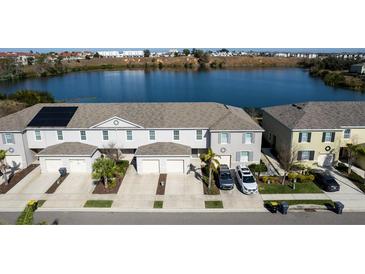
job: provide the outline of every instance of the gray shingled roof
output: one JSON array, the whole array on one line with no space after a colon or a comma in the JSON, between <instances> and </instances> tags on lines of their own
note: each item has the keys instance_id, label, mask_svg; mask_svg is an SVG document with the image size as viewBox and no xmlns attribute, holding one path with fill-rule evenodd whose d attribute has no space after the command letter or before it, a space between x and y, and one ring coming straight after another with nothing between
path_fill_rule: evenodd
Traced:
<instances>
[{"instance_id":1,"label":"gray shingled roof","mask_svg":"<svg viewBox=\"0 0 365 274\"><path fill-rule=\"evenodd\" d=\"M311 102L296 104L285 105L263 108L264 111L276 119L290 129L340 129L341 127L354 126L358 127L361 126L365 126L365 101L340 101L338 102Z\"/></svg>"},{"instance_id":2,"label":"gray shingled roof","mask_svg":"<svg viewBox=\"0 0 365 274\"><path fill-rule=\"evenodd\" d=\"M77 104L58 104L39 104L26 109L11 115L0 118L0 131L20 131L24 130L32 119L43 106L77 106L78 108L66 128L88 128L116 116L145 128L209 128L219 130L263 130L260 126L254 122L246 112L239 108L216 103L113 103L109 104L101 103Z\"/></svg>"},{"instance_id":3,"label":"gray shingled roof","mask_svg":"<svg viewBox=\"0 0 365 274\"><path fill-rule=\"evenodd\" d=\"M136 156L151 155L171 155L169 156L178 155L180 156L185 155L191 155L191 147L175 143L169 142L155 142L157 143L147 144L149 145L140 146L137 150L135 154Z\"/></svg>"},{"instance_id":4,"label":"gray shingled roof","mask_svg":"<svg viewBox=\"0 0 365 274\"><path fill-rule=\"evenodd\" d=\"M60 156L64 155L71 156L92 156L97 149L97 147L95 146L90 145L78 142L64 142L66 143L61 143L56 145L50 146L44 149L37 155L42 156Z\"/></svg>"}]
</instances>

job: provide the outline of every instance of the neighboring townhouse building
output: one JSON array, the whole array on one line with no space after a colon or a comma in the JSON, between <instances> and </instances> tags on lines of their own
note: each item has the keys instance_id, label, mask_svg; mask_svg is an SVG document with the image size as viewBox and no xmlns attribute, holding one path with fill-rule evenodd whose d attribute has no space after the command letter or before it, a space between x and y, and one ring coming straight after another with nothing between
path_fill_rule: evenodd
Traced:
<instances>
[{"instance_id":1,"label":"neighboring townhouse building","mask_svg":"<svg viewBox=\"0 0 365 274\"><path fill-rule=\"evenodd\" d=\"M365 102L345 101L339 102L311 102L285 105L263 108L263 127L265 130L265 138L281 156L290 154L299 162L310 165L317 164L320 166L329 166L339 159L340 153L344 153L343 149L348 143L359 144L365 143Z\"/></svg>"},{"instance_id":2,"label":"neighboring townhouse building","mask_svg":"<svg viewBox=\"0 0 365 274\"><path fill-rule=\"evenodd\" d=\"M361 74L365 74L365 63L361 63L363 64L355 64L350 67L350 72L353 73Z\"/></svg>"},{"instance_id":3,"label":"neighboring townhouse building","mask_svg":"<svg viewBox=\"0 0 365 274\"><path fill-rule=\"evenodd\" d=\"M185 173L189 170L191 157L197 157L209 148L221 156L220 161L232 167L240 163L256 163L260 161L261 149L261 141L263 129L243 110L239 108L216 103L127 103L97 104L60 104L39 104L10 115L0 118L0 149L8 150L7 163L13 166L26 167L38 158L41 165L42 172L57 172L60 167L65 167L71 172L90 172L92 164L100 155L111 149L119 149L124 153L134 154L136 158L137 172L142 173L165 173L172 172Z\"/></svg>"}]
</instances>

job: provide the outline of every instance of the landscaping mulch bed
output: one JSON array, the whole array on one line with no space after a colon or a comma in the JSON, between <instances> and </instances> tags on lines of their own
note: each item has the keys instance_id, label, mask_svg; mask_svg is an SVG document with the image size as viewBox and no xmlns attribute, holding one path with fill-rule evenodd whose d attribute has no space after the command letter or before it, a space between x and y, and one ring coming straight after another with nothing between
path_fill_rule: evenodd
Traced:
<instances>
[{"instance_id":1,"label":"landscaping mulch bed","mask_svg":"<svg viewBox=\"0 0 365 274\"><path fill-rule=\"evenodd\" d=\"M160 174L159 176L158 183L156 191L156 195L164 195L165 193L166 183L167 178L167 174ZM164 183L162 186L161 182L165 182Z\"/></svg>"},{"instance_id":2,"label":"landscaping mulch bed","mask_svg":"<svg viewBox=\"0 0 365 274\"><path fill-rule=\"evenodd\" d=\"M202 183L203 187L204 195L219 195L220 193L220 189L216 186L215 182L212 182L212 185L210 190L209 191L208 185L203 179Z\"/></svg>"},{"instance_id":3,"label":"landscaping mulch bed","mask_svg":"<svg viewBox=\"0 0 365 274\"><path fill-rule=\"evenodd\" d=\"M68 176L70 174L68 173L64 176L60 176L51 186L46 192L46 194L53 194L57 189L64 181Z\"/></svg>"},{"instance_id":4,"label":"landscaping mulch bed","mask_svg":"<svg viewBox=\"0 0 365 274\"><path fill-rule=\"evenodd\" d=\"M117 177L116 179L116 183L114 187L111 187L105 188L103 181L101 180L97 182L92 194L114 194L118 193L119 189L122 184L122 183L124 176L122 177Z\"/></svg>"},{"instance_id":5,"label":"landscaping mulch bed","mask_svg":"<svg viewBox=\"0 0 365 274\"><path fill-rule=\"evenodd\" d=\"M24 178L31 172L40 165L36 164L31 164L26 168L14 174L9 180L7 185L4 183L0 185L0 194L5 194Z\"/></svg>"}]
</instances>

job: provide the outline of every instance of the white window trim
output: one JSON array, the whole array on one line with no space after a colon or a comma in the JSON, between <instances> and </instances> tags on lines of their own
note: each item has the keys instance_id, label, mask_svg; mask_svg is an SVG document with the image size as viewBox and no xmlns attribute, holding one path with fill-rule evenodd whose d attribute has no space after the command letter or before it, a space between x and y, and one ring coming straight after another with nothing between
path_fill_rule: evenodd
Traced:
<instances>
[{"instance_id":1,"label":"white window trim","mask_svg":"<svg viewBox=\"0 0 365 274\"><path fill-rule=\"evenodd\" d=\"M155 141L156 139L156 134L155 130L149 130L149 140L151 141ZM153 137L154 137L152 140L151 135L152 131L153 133Z\"/></svg>"},{"instance_id":2,"label":"white window trim","mask_svg":"<svg viewBox=\"0 0 365 274\"><path fill-rule=\"evenodd\" d=\"M34 131L35 137L35 141L39 142L42 141L42 137L41 132L40 130L36 130ZM39 133L39 135L40 139L37 139L37 133Z\"/></svg>"},{"instance_id":3,"label":"white window trim","mask_svg":"<svg viewBox=\"0 0 365 274\"><path fill-rule=\"evenodd\" d=\"M127 130L126 133L126 141L130 142L133 141L133 131L131 130ZM131 135L131 139L128 139L128 132L132 133L131 134L130 137Z\"/></svg>"},{"instance_id":4,"label":"white window trim","mask_svg":"<svg viewBox=\"0 0 365 274\"><path fill-rule=\"evenodd\" d=\"M304 151L301 151L301 159L299 160L304 161L310 161L310 155L311 151L307 150L302 150ZM303 152L304 152L308 153L308 159L303 159L303 157L304 153Z\"/></svg>"},{"instance_id":5,"label":"white window trim","mask_svg":"<svg viewBox=\"0 0 365 274\"><path fill-rule=\"evenodd\" d=\"M4 133L4 136L5 144L15 144L14 134L12 133ZM5 136L10 136L10 138L12 141L13 142L8 142L7 137Z\"/></svg>"},{"instance_id":6,"label":"white window trim","mask_svg":"<svg viewBox=\"0 0 365 274\"><path fill-rule=\"evenodd\" d=\"M107 130L102 130L102 135L103 141L108 141L109 139L109 131ZM106 139L104 138L107 137ZM105 133L107 134L104 134Z\"/></svg>"},{"instance_id":7,"label":"white window trim","mask_svg":"<svg viewBox=\"0 0 365 274\"><path fill-rule=\"evenodd\" d=\"M56 132L57 136L57 140L59 141L63 141L64 140L63 131L61 130L57 130ZM63 138L60 139L59 137L61 136ZM61 134L60 136L59 134L60 132Z\"/></svg>"},{"instance_id":8,"label":"white window trim","mask_svg":"<svg viewBox=\"0 0 365 274\"><path fill-rule=\"evenodd\" d=\"M309 132L300 132L301 134L302 139L301 137L301 143L309 143ZM306 140L303 139L303 135L306 134L306 138L307 136Z\"/></svg>"},{"instance_id":9,"label":"white window trim","mask_svg":"<svg viewBox=\"0 0 365 274\"><path fill-rule=\"evenodd\" d=\"M244 139L245 143L243 144L253 144L252 139L253 141L253 133L246 133L248 132L244 133L245 134L245 138ZM251 136L250 141L251 142L247 142L248 139L246 138L248 134L249 135Z\"/></svg>"},{"instance_id":10,"label":"white window trim","mask_svg":"<svg viewBox=\"0 0 365 274\"><path fill-rule=\"evenodd\" d=\"M173 133L173 140L176 141L180 140L180 131L178 130L174 130ZM175 139L175 132L177 132L177 137L179 138Z\"/></svg>"},{"instance_id":11,"label":"white window trim","mask_svg":"<svg viewBox=\"0 0 365 274\"><path fill-rule=\"evenodd\" d=\"M87 140L87 136L86 131L82 130L80 132L80 140L82 141L86 141ZM86 133L84 134L85 138L86 139L83 139L83 135L82 132Z\"/></svg>"},{"instance_id":12,"label":"white window trim","mask_svg":"<svg viewBox=\"0 0 365 274\"><path fill-rule=\"evenodd\" d=\"M228 144L229 138L229 133L227 132L221 132L220 135L221 133L220 139L221 143L219 144ZM227 136L227 141L225 142L223 142L223 138L222 137L223 135Z\"/></svg>"},{"instance_id":13,"label":"white window trim","mask_svg":"<svg viewBox=\"0 0 365 274\"><path fill-rule=\"evenodd\" d=\"M344 132L344 136L343 134L344 137L342 138L346 139L350 139L351 137L351 129L345 129ZM346 132L346 130L349 130L350 131L347 137Z\"/></svg>"},{"instance_id":14,"label":"white window trim","mask_svg":"<svg viewBox=\"0 0 365 274\"><path fill-rule=\"evenodd\" d=\"M201 130L196 130L196 140L198 140L200 140L198 141L203 140L203 131ZM200 134L201 138L199 139L198 136L198 132L202 133Z\"/></svg>"}]
</instances>

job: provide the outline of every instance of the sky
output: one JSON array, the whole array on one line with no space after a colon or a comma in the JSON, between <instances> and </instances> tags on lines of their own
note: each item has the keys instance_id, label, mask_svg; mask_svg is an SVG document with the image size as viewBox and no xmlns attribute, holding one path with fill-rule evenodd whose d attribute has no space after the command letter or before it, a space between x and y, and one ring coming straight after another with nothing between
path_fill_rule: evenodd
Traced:
<instances>
[{"instance_id":1,"label":"sky","mask_svg":"<svg viewBox=\"0 0 365 274\"><path fill-rule=\"evenodd\" d=\"M342 53L346 52L351 53L358 53L360 52L365 53L365 48L226 48L232 51L232 50L241 51L239 50L246 51L257 51L262 52L260 51L277 52L294 52L317 53ZM72 51L82 51L87 50L91 51L110 50L116 50L120 51L125 50L143 50L147 48L0 48L0 52L28 52L30 51L44 53L55 51L53 52ZM153 51L160 52L168 51L171 48L148 48ZM202 48L205 50L217 50L217 48ZM182 50L182 48L178 48L176 49Z\"/></svg>"}]
</instances>

